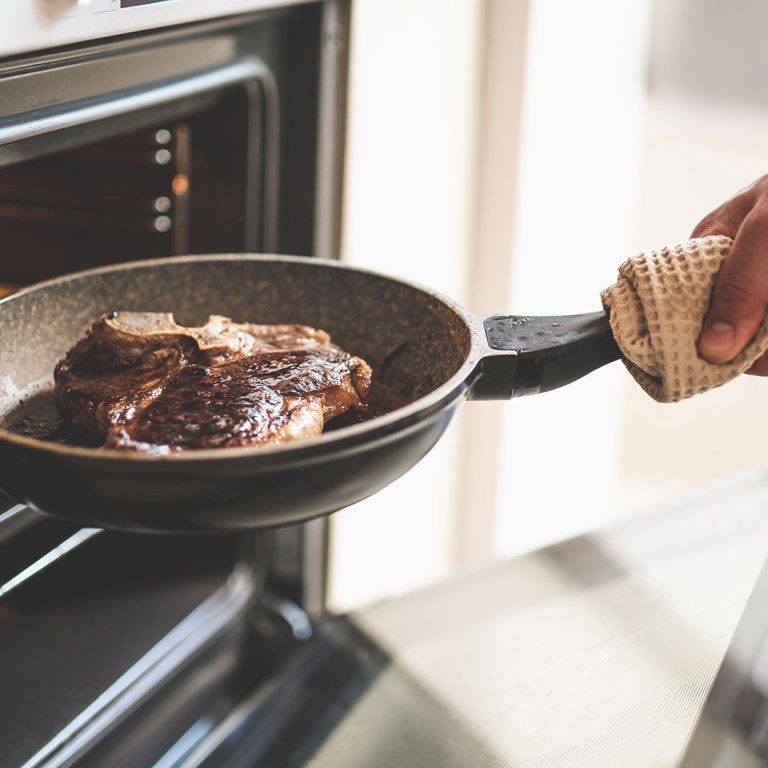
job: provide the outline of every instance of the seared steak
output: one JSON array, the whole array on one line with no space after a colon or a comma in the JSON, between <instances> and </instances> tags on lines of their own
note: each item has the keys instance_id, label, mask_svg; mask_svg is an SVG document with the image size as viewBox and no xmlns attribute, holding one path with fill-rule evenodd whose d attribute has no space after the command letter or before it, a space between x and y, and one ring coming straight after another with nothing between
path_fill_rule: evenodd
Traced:
<instances>
[{"instance_id":1,"label":"seared steak","mask_svg":"<svg viewBox=\"0 0 768 768\"><path fill-rule=\"evenodd\" d=\"M57 403L66 421L104 437L104 447L145 451L161 454L190 449L271 444L318 435L326 421L352 408L359 408L370 386L371 367L332 344L327 333L304 326L239 324L220 316L211 316L205 326L189 328L176 324L171 314L120 312L101 317L57 366L54 373Z\"/></svg>"}]
</instances>

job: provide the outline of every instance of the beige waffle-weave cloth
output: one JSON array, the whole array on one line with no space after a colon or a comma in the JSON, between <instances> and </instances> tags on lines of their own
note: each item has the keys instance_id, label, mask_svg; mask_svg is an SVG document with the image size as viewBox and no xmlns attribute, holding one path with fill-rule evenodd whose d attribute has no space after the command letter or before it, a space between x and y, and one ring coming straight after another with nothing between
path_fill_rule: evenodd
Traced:
<instances>
[{"instance_id":1,"label":"beige waffle-weave cloth","mask_svg":"<svg viewBox=\"0 0 768 768\"><path fill-rule=\"evenodd\" d=\"M698 356L696 344L719 270L733 241L725 236L711 236L688 241L679 245L643 252L620 265L618 281L600 295L604 306L608 311L612 330L628 370L645 391L658 402L675 402L724 384L747 370L768 348L768 317L763 323L754 338L733 361L720 364L707 362Z\"/></svg>"}]
</instances>

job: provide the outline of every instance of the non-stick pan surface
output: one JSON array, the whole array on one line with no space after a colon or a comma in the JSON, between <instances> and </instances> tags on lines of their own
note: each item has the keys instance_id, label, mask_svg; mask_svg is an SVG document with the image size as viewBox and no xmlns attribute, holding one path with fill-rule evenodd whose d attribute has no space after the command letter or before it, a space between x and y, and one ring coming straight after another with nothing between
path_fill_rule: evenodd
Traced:
<instances>
[{"instance_id":1,"label":"non-stick pan surface","mask_svg":"<svg viewBox=\"0 0 768 768\"><path fill-rule=\"evenodd\" d=\"M118 265L79 273L39 284L0 301L0 419L0 487L13 497L44 512L93 526L144 531L212 531L286 524L333 512L373 494L405 472L432 447L465 397L506 397L561 385L618 356L602 314L572 318L478 318L437 294L390 278L319 260L272 256L220 255L182 257ZM202 325L210 314L223 314L242 322L307 324L327 330L342 348L367 360L374 370L374 384L368 399L374 418L306 441L270 447L188 451L165 456L99 449L22 436L7 428L7 413L18 413L19 404L51 392L54 365L96 318L112 310L170 312L184 325Z\"/></svg>"}]
</instances>

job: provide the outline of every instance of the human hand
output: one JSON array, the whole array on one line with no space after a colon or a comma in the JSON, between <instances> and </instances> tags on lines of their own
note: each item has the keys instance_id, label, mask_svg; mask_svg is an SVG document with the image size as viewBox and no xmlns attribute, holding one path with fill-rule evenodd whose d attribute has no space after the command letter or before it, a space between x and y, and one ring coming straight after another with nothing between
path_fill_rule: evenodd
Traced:
<instances>
[{"instance_id":1,"label":"human hand","mask_svg":"<svg viewBox=\"0 0 768 768\"><path fill-rule=\"evenodd\" d=\"M736 194L705 217L693 230L691 237L695 238L713 235L724 235L733 239L732 247L722 266L712 293L711 301L698 342L699 356L710 362L721 363L731 361L754 336L764 318L768 304L768 175L760 178ZM747 373L768 376L768 352L754 363Z\"/></svg>"}]
</instances>

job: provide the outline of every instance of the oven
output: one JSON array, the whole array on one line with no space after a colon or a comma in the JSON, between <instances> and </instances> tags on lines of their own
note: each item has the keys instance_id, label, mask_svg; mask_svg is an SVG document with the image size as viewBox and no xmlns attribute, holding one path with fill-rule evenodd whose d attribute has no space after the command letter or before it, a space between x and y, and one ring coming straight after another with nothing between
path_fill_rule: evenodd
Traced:
<instances>
[{"instance_id":1,"label":"oven","mask_svg":"<svg viewBox=\"0 0 768 768\"><path fill-rule=\"evenodd\" d=\"M762 470L653 513L545 548L401 598L336 617L326 610L328 535L325 521L236 534L140 534L83 527L49 517L0 495L0 767L5 768L310 768L538 766L753 766L766 764L768 665L767 477ZM0 293L89 266L180 254L271 252L337 258L339 251L350 4L343 0L4 0L0 9Z\"/></svg>"},{"instance_id":2,"label":"oven","mask_svg":"<svg viewBox=\"0 0 768 768\"><path fill-rule=\"evenodd\" d=\"M338 257L349 14L349 0L292 3L278 0L36 0L11 1L0 12L0 291L5 294L36 281L97 265L190 253L272 252L331 258ZM327 533L322 520L262 533L193 536L128 534L81 527L48 518L3 496L0 517L0 766L216 765L269 763L279 737L279 709L264 704L324 609ZM257 730L242 727L262 710Z\"/></svg>"}]
</instances>

